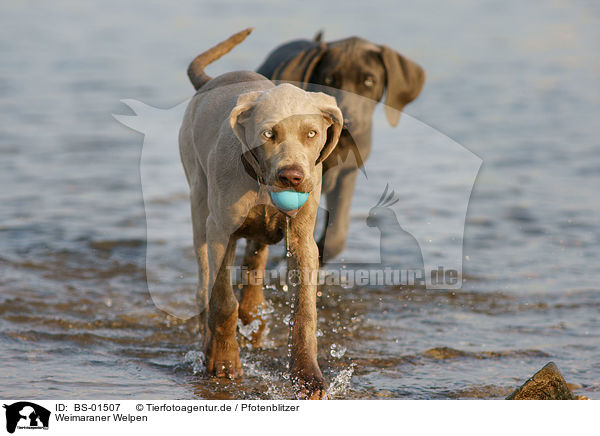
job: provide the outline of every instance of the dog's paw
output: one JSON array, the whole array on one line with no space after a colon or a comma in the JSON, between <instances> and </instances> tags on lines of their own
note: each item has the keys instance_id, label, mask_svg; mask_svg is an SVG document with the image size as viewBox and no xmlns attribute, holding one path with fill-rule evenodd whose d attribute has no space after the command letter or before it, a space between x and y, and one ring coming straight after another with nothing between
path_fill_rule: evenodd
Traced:
<instances>
[{"instance_id":1,"label":"dog's paw","mask_svg":"<svg viewBox=\"0 0 600 436\"><path fill-rule=\"evenodd\" d=\"M317 400L326 399L328 385L317 365L316 367L302 368L297 368L292 371L292 381L296 391L296 395L298 399L302 399Z\"/></svg>"},{"instance_id":2,"label":"dog's paw","mask_svg":"<svg viewBox=\"0 0 600 436\"><path fill-rule=\"evenodd\" d=\"M237 341L234 339L231 341L219 341L213 338L210 342L207 352L207 356L206 367L208 374L214 375L218 377L233 379L240 377L244 374L239 356L239 349Z\"/></svg>"}]
</instances>

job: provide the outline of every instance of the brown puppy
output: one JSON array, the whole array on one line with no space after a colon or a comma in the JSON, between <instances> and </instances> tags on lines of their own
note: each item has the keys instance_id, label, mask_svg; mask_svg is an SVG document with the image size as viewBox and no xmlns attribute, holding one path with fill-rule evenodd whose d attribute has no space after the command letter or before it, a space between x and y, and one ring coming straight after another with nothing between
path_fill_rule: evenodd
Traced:
<instances>
[{"instance_id":1,"label":"brown puppy","mask_svg":"<svg viewBox=\"0 0 600 436\"><path fill-rule=\"evenodd\" d=\"M259 73L275 81L301 82L303 88L311 90L318 89L335 97L344 117L344 129L337 147L324 162L323 191L327 196L328 223L319 243L321 262L326 262L341 253L345 245L349 223L349 212L358 170L370 154L372 140L371 129L373 112L377 103L385 96L385 113L391 126L397 125L402 109L419 95L425 80L424 70L418 65L385 45L377 45L358 37L354 37L327 43L321 42L321 33L313 41L305 40L291 41L275 49L258 69ZM309 84L320 85L312 89Z\"/></svg>"},{"instance_id":2,"label":"brown puppy","mask_svg":"<svg viewBox=\"0 0 600 436\"><path fill-rule=\"evenodd\" d=\"M285 215L272 204L269 191L286 190L309 193L308 200L289 221L288 241L292 256L288 262L288 268L299 272L299 283L291 290L296 293L290 333L292 378L301 394L309 398L323 398L326 391L326 383L317 364L316 273L318 269L318 249L313 236L317 210L321 192L322 162L335 147L342 129L342 114L332 97L322 93L307 92L289 84L275 85L263 76L247 71L228 73L212 79L204 73L204 67L224 54L248 35L245 30L198 56L191 64L188 73L193 84L199 90L189 103L180 131L179 141L182 161L190 188L194 242L199 272L198 293L201 313L208 305L208 319L203 322L208 371L218 376L234 378L242 374L236 335L238 315L244 319L258 317L261 301L257 301L252 293L255 288L245 289L241 308L232 289L229 271L234 259L236 242L239 238L247 238L249 246L278 243L285 234ZM258 250L248 253L246 261L251 270L264 270L265 253Z\"/></svg>"}]
</instances>

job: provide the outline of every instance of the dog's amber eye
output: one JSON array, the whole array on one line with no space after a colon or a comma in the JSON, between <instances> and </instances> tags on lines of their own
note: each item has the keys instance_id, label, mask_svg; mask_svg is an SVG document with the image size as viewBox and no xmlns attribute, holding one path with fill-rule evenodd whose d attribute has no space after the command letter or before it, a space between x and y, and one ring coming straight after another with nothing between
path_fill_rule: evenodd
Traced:
<instances>
[{"instance_id":1,"label":"dog's amber eye","mask_svg":"<svg viewBox=\"0 0 600 436\"><path fill-rule=\"evenodd\" d=\"M371 77L367 77L363 82L366 87L372 87L374 84L374 79Z\"/></svg>"},{"instance_id":2,"label":"dog's amber eye","mask_svg":"<svg viewBox=\"0 0 600 436\"><path fill-rule=\"evenodd\" d=\"M331 76L326 76L324 80L324 83L327 85L331 85L333 82L333 77Z\"/></svg>"},{"instance_id":3,"label":"dog's amber eye","mask_svg":"<svg viewBox=\"0 0 600 436\"><path fill-rule=\"evenodd\" d=\"M312 138L316 136L317 135L317 131L315 130L310 130L307 135L309 137L307 138Z\"/></svg>"},{"instance_id":4,"label":"dog's amber eye","mask_svg":"<svg viewBox=\"0 0 600 436\"><path fill-rule=\"evenodd\" d=\"M267 139L272 139L274 135L272 130L266 130L262 132L262 136Z\"/></svg>"}]
</instances>

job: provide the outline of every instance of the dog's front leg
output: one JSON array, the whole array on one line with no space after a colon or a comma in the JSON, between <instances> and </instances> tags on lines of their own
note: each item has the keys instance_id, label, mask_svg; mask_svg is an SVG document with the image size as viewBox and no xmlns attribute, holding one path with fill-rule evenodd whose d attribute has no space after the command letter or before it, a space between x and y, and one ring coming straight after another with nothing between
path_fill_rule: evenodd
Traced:
<instances>
[{"instance_id":1,"label":"dog's front leg","mask_svg":"<svg viewBox=\"0 0 600 436\"><path fill-rule=\"evenodd\" d=\"M210 337L206 351L207 365L207 371L219 377L235 378L241 376L243 372L239 355L239 348L236 336L238 313L238 304L231 285L230 266L234 263L236 240L223 232L209 216L207 227L208 251L210 275L209 286L213 290L210 294L208 323L210 332Z\"/></svg>"},{"instance_id":2,"label":"dog's front leg","mask_svg":"<svg viewBox=\"0 0 600 436\"><path fill-rule=\"evenodd\" d=\"M266 321L260 313L266 303L263 291L264 276L264 272L269 250L267 245L248 239L243 264L246 269L243 273L246 281L242 293L239 310L239 315L241 320L244 325L248 325L254 322L258 322L258 326L251 336L251 343L255 348L261 345L266 325Z\"/></svg>"},{"instance_id":3,"label":"dog's front leg","mask_svg":"<svg viewBox=\"0 0 600 436\"><path fill-rule=\"evenodd\" d=\"M299 216L291 222L289 232L289 239L292 255L288 260L288 273L290 278L289 282L294 301L293 314L290 327L291 365L292 379L301 398L316 399L322 399L326 396L327 383L323 377L317 361L317 341L316 337L317 323L316 298L317 288L318 260L318 249L313 237L312 227Z\"/></svg>"}]
</instances>

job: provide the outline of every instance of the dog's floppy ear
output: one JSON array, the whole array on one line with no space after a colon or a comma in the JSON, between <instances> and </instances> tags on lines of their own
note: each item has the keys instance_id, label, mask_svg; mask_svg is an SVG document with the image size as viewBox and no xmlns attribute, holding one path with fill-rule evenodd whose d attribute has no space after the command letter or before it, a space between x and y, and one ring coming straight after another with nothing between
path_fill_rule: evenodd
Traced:
<instances>
[{"instance_id":1,"label":"dog's floppy ear","mask_svg":"<svg viewBox=\"0 0 600 436\"><path fill-rule=\"evenodd\" d=\"M292 58L281 63L274 71L271 79L275 81L281 81L300 82L303 84L308 83L313 72L317 64L321 59L327 48L323 42L317 42L314 47L306 49L302 51ZM301 85L302 89L306 89L306 85Z\"/></svg>"},{"instance_id":2,"label":"dog's floppy ear","mask_svg":"<svg viewBox=\"0 0 600 436\"><path fill-rule=\"evenodd\" d=\"M387 119L391 126L396 126L399 121L401 113L405 105L413 101L420 93L425 81L425 72L419 65L403 56L387 46L381 45L381 55L386 72L387 79L386 90L385 112Z\"/></svg>"},{"instance_id":3,"label":"dog's floppy ear","mask_svg":"<svg viewBox=\"0 0 600 436\"><path fill-rule=\"evenodd\" d=\"M254 91L249 93L241 94L237 100L236 105L231 112L229 119L231 127L236 136L245 147L248 147L246 139L246 135L244 123L248 118L252 109L253 109L258 98L262 93L262 91Z\"/></svg>"},{"instance_id":4,"label":"dog's floppy ear","mask_svg":"<svg viewBox=\"0 0 600 436\"><path fill-rule=\"evenodd\" d=\"M317 165L325 160L333 150L337 144L340 136L343 124L343 118L342 113L336 103L336 99L333 97L321 92L311 92L309 94L323 115L330 123L327 132L327 138L325 143L315 164Z\"/></svg>"},{"instance_id":5,"label":"dog's floppy ear","mask_svg":"<svg viewBox=\"0 0 600 436\"><path fill-rule=\"evenodd\" d=\"M247 121L255 105L258 98L262 93L262 91L254 91L239 96L236 105L231 112L229 119L231 127L235 135L242 144L242 154L241 158L244 163L244 165L249 164L255 174L253 176L260 177L261 173L259 162L250 148L246 138L246 129L244 125L245 121Z\"/></svg>"}]
</instances>

